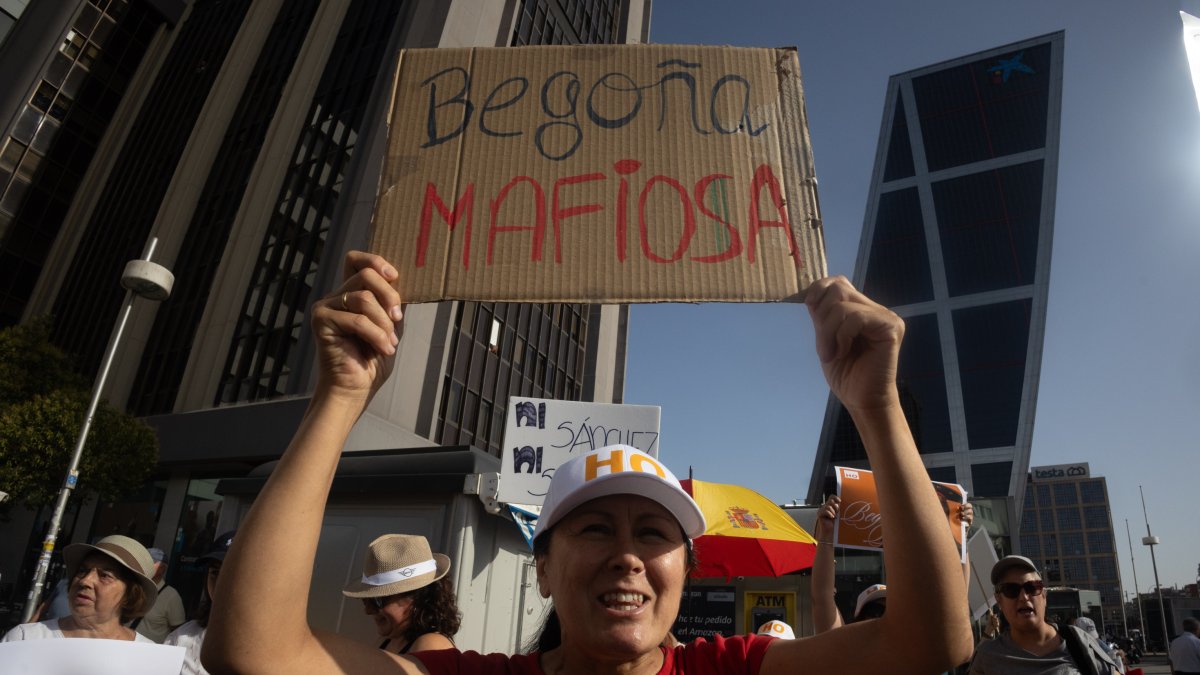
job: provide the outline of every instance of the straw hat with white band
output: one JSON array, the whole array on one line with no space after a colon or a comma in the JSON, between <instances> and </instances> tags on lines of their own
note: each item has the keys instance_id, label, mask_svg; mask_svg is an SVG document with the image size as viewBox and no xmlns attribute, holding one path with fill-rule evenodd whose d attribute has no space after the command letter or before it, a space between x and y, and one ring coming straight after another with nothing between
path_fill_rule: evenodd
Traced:
<instances>
[{"instance_id":1,"label":"straw hat with white band","mask_svg":"<svg viewBox=\"0 0 1200 675\"><path fill-rule=\"evenodd\" d=\"M350 582L343 591L344 596L355 598L383 597L413 591L429 585L445 576L450 566L449 557L439 553L432 553L427 540L424 536L396 534L386 534L371 542L367 551L362 578Z\"/></svg>"},{"instance_id":2,"label":"straw hat with white band","mask_svg":"<svg viewBox=\"0 0 1200 675\"><path fill-rule=\"evenodd\" d=\"M69 545L64 548L63 553L68 579L73 579L79 566L88 555L95 553L111 558L132 573L134 579L145 595L145 600L141 608L135 608L130 611L130 617L139 616L155 604L158 592L157 585L153 580L154 570L154 561L146 548L134 539L121 535L111 535L103 538L94 545L79 543Z\"/></svg>"}]
</instances>

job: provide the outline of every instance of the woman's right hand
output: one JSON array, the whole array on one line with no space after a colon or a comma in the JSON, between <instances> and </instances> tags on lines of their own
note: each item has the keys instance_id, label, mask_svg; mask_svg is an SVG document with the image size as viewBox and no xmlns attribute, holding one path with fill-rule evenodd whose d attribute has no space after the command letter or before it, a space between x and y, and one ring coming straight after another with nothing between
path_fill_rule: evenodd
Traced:
<instances>
[{"instance_id":1,"label":"woman's right hand","mask_svg":"<svg viewBox=\"0 0 1200 675\"><path fill-rule=\"evenodd\" d=\"M815 535L819 545L824 544L831 544L835 525L840 508L840 498L836 495L830 495L818 511L815 527Z\"/></svg>"},{"instance_id":2,"label":"woman's right hand","mask_svg":"<svg viewBox=\"0 0 1200 675\"><path fill-rule=\"evenodd\" d=\"M318 391L364 406L389 374L399 338L396 330L402 314L400 294L390 285L399 277L396 269L380 256L360 251L349 251L345 257L342 284L333 294L314 303L311 312L311 324L317 347L319 368Z\"/></svg>"}]
</instances>

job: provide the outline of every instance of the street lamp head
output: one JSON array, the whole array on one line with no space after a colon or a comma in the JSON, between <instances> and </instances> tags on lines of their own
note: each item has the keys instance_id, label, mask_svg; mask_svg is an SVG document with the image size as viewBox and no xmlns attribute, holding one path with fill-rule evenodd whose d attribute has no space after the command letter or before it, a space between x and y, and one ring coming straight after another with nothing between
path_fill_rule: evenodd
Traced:
<instances>
[{"instance_id":1,"label":"street lamp head","mask_svg":"<svg viewBox=\"0 0 1200 675\"><path fill-rule=\"evenodd\" d=\"M173 286L174 276L166 267L146 260L133 260L128 262L122 275L121 282L123 287L141 297L156 301L166 300L170 295Z\"/></svg>"},{"instance_id":2,"label":"street lamp head","mask_svg":"<svg viewBox=\"0 0 1200 675\"><path fill-rule=\"evenodd\" d=\"M1147 536L1142 538L1143 545L1150 546L1159 545L1160 541L1159 537L1155 536Z\"/></svg>"}]
</instances>

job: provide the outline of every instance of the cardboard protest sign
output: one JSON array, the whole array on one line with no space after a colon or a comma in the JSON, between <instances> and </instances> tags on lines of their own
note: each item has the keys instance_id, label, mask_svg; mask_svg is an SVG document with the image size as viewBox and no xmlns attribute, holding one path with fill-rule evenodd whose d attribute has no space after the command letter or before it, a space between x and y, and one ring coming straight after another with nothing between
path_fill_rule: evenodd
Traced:
<instances>
[{"instance_id":1,"label":"cardboard protest sign","mask_svg":"<svg viewBox=\"0 0 1200 675\"><path fill-rule=\"evenodd\" d=\"M834 543L849 548L872 550L880 550L884 547L882 526L883 516L879 506L874 476L870 470L841 467L835 467L839 497L841 501L840 513L834 527ZM947 518L948 526L960 553L960 559L965 562L966 550L964 544L966 537L966 525L962 518L963 505L967 500L967 492L961 485L931 481Z\"/></svg>"},{"instance_id":2,"label":"cardboard protest sign","mask_svg":"<svg viewBox=\"0 0 1200 675\"><path fill-rule=\"evenodd\" d=\"M625 444L657 457L661 410L656 406L590 403L521 397L510 397L503 442L503 453L497 497L498 501L516 504L541 506L555 469L570 458L588 451L608 445Z\"/></svg>"},{"instance_id":3,"label":"cardboard protest sign","mask_svg":"<svg viewBox=\"0 0 1200 675\"><path fill-rule=\"evenodd\" d=\"M399 287L407 303L452 299L543 302L763 301L798 299L808 284L826 273L815 176L796 49L642 45L584 45L545 47L403 50L394 80L386 156L373 217L371 250L389 259L400 271Z\"/></svg>"}]
</instances>

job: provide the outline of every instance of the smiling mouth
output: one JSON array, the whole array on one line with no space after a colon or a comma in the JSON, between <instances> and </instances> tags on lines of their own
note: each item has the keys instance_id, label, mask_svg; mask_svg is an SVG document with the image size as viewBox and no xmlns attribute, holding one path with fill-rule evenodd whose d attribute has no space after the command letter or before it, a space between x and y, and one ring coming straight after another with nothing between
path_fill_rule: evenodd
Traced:
<instances>
[{"instance_id":1,"label":"smiling mouth","mask_svg":"<svg viewBox=\"0 0 1200 675\"><path fill-rule=\"evenodd\" d=\"M601 599L602 604L608 609L621 612L632 612L642 607L647 600L647 596L640 593L616 592L604 593Z\"/></svg>"}]
</instances>

